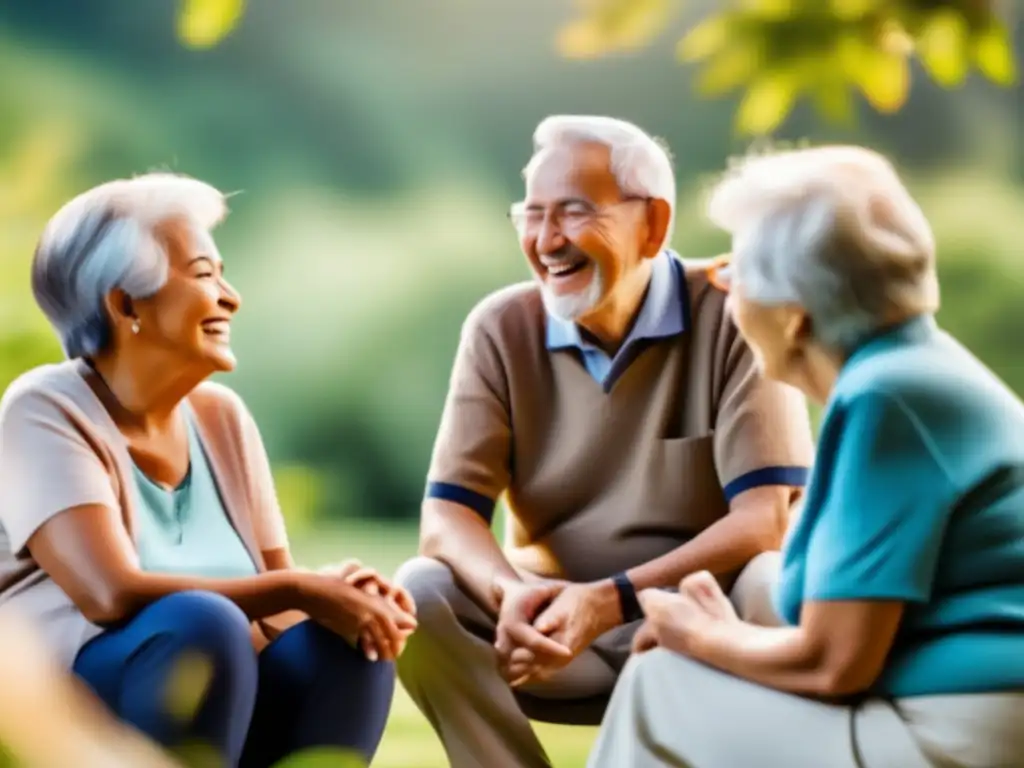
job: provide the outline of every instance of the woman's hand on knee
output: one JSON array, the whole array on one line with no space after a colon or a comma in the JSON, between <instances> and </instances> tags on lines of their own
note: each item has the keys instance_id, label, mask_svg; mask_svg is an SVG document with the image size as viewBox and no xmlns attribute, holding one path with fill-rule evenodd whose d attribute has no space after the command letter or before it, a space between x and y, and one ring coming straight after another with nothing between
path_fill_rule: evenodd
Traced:
<instances>
[{"instance_id":1,"label":"woman's hand on knee","mask_svg":"<svg viewBox=\"0 0 1024 768\"><path fill-rule=\"evenodd\" d=\"M372 595L379 595L385 598L397 608L413 617L416 615L416 607L413 599L407 591L384 577L372 567L363 565L359 560L352 559L340 564L324 568L321 572L344 579L346 583L356 587Z\"/></svg>"},{"instance_id":2,"label":"woman's hand on knee","mask_svg":"<svg viewBox=\"0 0 1024 768\"><path fill-rule=\"evenodd\" d=\"M348 578L356 572L347 567L348 576L337 575L341 570L310 574L304 585L306 612L315 620L353 644L359 645L371 660L394 660L402 652L406 640L416 627L416 616L398 606L386 596L379 593L379 588L350 583Z\"/></svg>"}]
</instances>

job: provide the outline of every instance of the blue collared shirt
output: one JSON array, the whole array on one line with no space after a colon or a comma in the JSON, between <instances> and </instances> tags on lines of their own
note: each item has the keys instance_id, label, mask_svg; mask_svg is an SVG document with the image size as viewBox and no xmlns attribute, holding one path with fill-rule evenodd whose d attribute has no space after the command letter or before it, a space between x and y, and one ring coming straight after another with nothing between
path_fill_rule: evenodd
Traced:
<instances>
[{"instance_id":1,"label":"blue collared shirt","mask_svg":"<svg viewBox=\"0 0 1024 768\"><path fill-rule=\"evenodd\" d=\"M549 350L578 349L588 372L606 391L610 390L616 380L634 359L638 346L644 341L668 338L685 332L688 324L687 290L681 265L671 252L665 250L653 260L649 286L642 306L631 330L615 355L611 357L602 349L583 338L579 328L574 322L547 315L546 345Z\"/></svg>"}]
</instances>

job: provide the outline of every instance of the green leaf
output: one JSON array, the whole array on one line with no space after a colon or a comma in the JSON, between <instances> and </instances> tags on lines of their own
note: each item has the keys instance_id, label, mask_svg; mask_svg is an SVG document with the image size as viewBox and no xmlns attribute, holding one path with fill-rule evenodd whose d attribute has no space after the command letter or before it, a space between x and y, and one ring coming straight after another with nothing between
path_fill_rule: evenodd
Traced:
<instances>
[{"instance_id":1,"label":"green leaf","mask_svg":"<svg viewBox=\"0 0 1024 768\"><path fill-rule=\"evenodd\" d=\"M706 59L722 50L729 41L730 25L727 17L720 15L716 15L704 20L692 28L677 44L676 53L678 59L685 62L692 62Z\"/></svg>"},{"instance_id":2,"label":"green leaf","mask_svg":"<svg viewBox=\"0 0 1024 768\"><path fill-rule=\"evenodd\" d=\"M741 133L756 136L763 136L771 133L785 120L792 108L797 96L797 83L789 71L775 71L763 74L753 81L738 108L736 119L736 127Z\"/></svg>"},{"instance_id":3,"label":"green leaf","mask_svg":"<svg viewBox=\"0 0 1024 768\"><path fill-rule=\"evenodd\" d=\"M1001 23L993 22L974 37L973 44L974 61L982 73L992 81L1003 86L1011 86L1016 84L1018 76L1016 61L1014 55L1012 42L1008 29Z\"/></svg>"},{"instance_id":4,"label":"green leaf","mask_svg":"<svg viewBox=\"0 0 1024 768\"><path fill-rule=\"evenodd\" d=\"M762 65L760 47L741 40L720 52L707 63L696 79L696 88L699 93L706 96L720 95L748 83L758 72Z\"/></svg>"},{"instance_id":5,"label":"green leaf","mask_svg":"<svg viewBox=\"0 0 1024 768\"><path fill-rule=\"evenodd\" d=\"M945 87L954 87L960 85L966 77L969 68L968 49L968 25L962 14L952 10L943 10L933 14L926 23L916 41L916 49L924 67L936 82Z\"/></svg>"},{"instance_id":6,"label":"green leaf","mask_svg":"<svg viewBox=\"0 0 1024 768\"><path fill-rule=\"evenodd\" d=\"M188 46L194 48L208 48L217 44L235 28L244 12L245 0L184 0L178 16L177 30L179 39Z\"/></svg>"},{"instance_id":7,"label":"green leaf","mask_svg":"<svg viewBox=\"0 0 1024 768\"><path fill-rule=\"evenodd\" d=\"M664 29L676 4L676 0L590 0L582 17L568 24L560 30L556 43L562 55L572 58L593 58L618 50L634 50L646 46L660 32Z\"/></svg>"}]
</instances>

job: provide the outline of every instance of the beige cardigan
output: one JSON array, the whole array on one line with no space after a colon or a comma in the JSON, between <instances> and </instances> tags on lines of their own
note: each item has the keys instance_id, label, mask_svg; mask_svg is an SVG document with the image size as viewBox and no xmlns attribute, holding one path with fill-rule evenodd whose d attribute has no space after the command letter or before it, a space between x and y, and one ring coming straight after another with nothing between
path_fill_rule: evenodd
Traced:
<instances>
[{"instance_id":1,"label":"beige cardigan","mask_svg":"<svg viewBox=\"0 0 1024 768\"><path fill-rule=\"evenodd\" d=\"M33 561L26 548L27 540L49 519L64 510L86 504L101 504L121 511L126 529L133 536L134 520L131 461L124 438L85 379L89 369L84 362L77 360L35 368L12 383L0 401L0 612L12 610L36 622L60 662L70 667L80 647L103 630L85 619L65 593ZM240 398L224 385L204 382L187 398L228 515L259 571L267 570L261 553L287 546L287 538L266 454L257 426Z\"/></svg>"}]
</instances>

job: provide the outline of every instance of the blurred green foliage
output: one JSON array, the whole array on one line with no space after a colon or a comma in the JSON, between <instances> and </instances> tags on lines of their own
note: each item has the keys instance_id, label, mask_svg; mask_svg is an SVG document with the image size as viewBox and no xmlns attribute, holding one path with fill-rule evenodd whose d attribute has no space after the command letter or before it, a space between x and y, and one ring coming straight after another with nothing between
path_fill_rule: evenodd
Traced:
<instances>
[{"instance_id":1,"label":"blurred green foliage","mask_svg":"<svg viewBox=\"0 0 1024 768\"><path fill-rule=\"evenodd\" d=\"M737 111L736 126L742 134L769 135L789 115L799 97L809 95L821 113L834 121L849 121L854 113L852 91L857 88L874 108L888 113L904 106L910 89L910 60L915 54L935 81L948 88L961 84L973 66L993 82L1006 86L1016 83L1017 71L1008 27L990 0L734 0L690 28L677 45L680 60L705 64L696 81L698 92L712 97L743 87L746 91ZM671 22L683 0L578 0L582 15L564 27L558 37L558 47L567 57L594 58L615 52L634 51L650 44Z\"/></svg>"},{"instance_id":2,"label":"blurred green foliage","mask_svg":"<svg viewBox=\"0 0 1024 768\"><path fill-rule=\"evenodd\" d=\"M28 289L28 265L44 221L69 197L94 183L159 167L191 173L239 194L217 236L231 277L246 299L233 333L240 369L225 380L243 395L260 424L292 531L321 530L328 519L408 520L416 515L461 323L469 310L486 292L529 275L503 212L522 191L519 171L530 150L530 132L540 117L558 111L622 114L666 138L675 155L680 189L676 249L695 258L724 251L729 244L701 219L703 177L745 146L729 135L733 105L702 100L678 88L680 71L654 48L646 55L581 63L558 57L549 44L561 10L547 0L491 5L443 0L436 6L405 5L405 0L331 0L298 10L273 0L248 0L243 21L222 43L204 51L182 47L172 22L183 5L124 4L117 0L38 0L0 7L0 88L5 94L0 142L0 388L31 366L62 356ZM799 105L785 127L795 137L869 144L897 158L937 231L944 296L941 320L1019 393L1024 385L1015 332L1022 319L1019 224L1024 218L1023 100L969 81L955 95L936 87L915 88L907 107L888 117L868 111L856 127L823 122ZM397 525L370 529L368 539L399 536ZM457 19L474 31L470 36L444 33ZM712 5L690 0L695 12Z\"/></svg>"}]
</instances>

